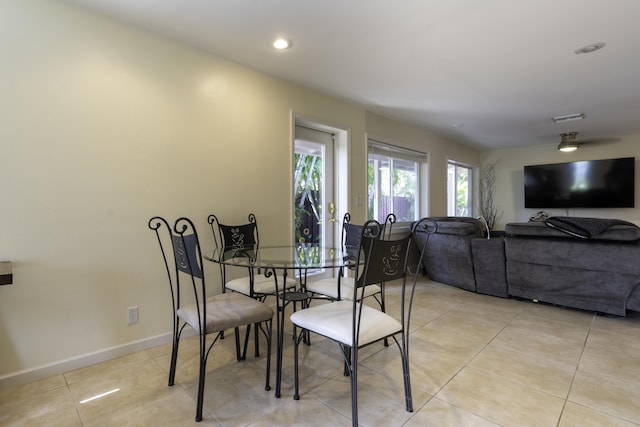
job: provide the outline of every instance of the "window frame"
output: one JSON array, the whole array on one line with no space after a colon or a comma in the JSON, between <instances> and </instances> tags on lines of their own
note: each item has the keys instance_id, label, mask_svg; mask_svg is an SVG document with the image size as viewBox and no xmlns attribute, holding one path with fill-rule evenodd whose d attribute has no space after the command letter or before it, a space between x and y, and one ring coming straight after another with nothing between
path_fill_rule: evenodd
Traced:
<instances>
[{"instance_id":1,"label":"window frame","mask_svg":"<svg viewBox=\"0 0 640 427\"><path fill-rule=\"evenodd\" d=\"M451 159L447 159L447 215L450 216L472 217L476 215L477 187L477 167L467 163ZM468 171L467 196L467 215L458 215L457 210L458 206L457 201L458 182L456 178L458 168L462 168ZM454 176L452 178L449 172L451 165L455 168Z\"/></svg>"},{"instance_id":2,"label":"window frame","mask_svg":"<svg viewBox=\"0 0 640 427\"><path fill-rule=\"evenodd\" d=\"M371 161L381 161L371 157L380 156L391 159L390 163L393 171L393 161L414 162L416 170L414 210L414 219L407 221L399 221L402 223L409 223L417 220L422 217L423 213L427 211L426 206L426 202L428 198L427 192L428 188L426 181L428 165L429 161L428 154L380 141L376 139L368 139L367 144L367 217L369 217L369 211L370 201L373 196L378 201L381 193L381 188L378 183L374 183L376 190L376 195L370 194L369 167ZM374 202L374 216L380 216L376 211L377 202ZM391 185L391 191L390 196L393 196L393 185ZM375 218L379 221L384 221L384 218Z\"/></svg>"}]
</instances>

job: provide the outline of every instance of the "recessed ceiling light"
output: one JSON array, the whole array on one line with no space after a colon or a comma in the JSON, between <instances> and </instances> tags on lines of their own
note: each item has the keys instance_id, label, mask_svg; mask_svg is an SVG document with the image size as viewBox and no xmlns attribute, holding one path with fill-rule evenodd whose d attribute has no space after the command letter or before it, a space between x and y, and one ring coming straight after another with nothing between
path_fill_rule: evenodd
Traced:
<instances>
[{"instance_id":1,"label":"recessed ceiling light","mask_svg":"<svg viewBox=\"0 0 640 427\"><path fill-rule=\"evenodd\" d=\"M273 42L273 46L275 49L282 50L287 49L291 47L291 41L288 40L283 38L278 38Z\"/></svg>"},{"instance_id":2,"label":"recessed ceiling light","mask_svg":"<svg viewBox=\"0 0 640 427\"><path fill-rule=\"evenodd\" d=\"M578 49L573 53L578 54L590 53L601 49L605 46L605 42L598 42L600 43L596 43L585 46Z\"/></svg>"}]
</instances>

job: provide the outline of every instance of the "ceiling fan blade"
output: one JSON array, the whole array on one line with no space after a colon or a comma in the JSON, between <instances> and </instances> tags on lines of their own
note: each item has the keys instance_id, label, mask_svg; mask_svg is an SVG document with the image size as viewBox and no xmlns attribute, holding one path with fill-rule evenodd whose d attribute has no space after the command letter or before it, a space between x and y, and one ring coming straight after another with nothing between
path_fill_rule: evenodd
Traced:
<instances>
[{"instance_id":1,"label":"ceiling fan blade","mask_svg":"<svg viewBox=\"0 0 640 427\"><path fill-rule=\"evenodd\" d=\"M612 138L598 138L583 140L579 140L580 145L581 144L596 145L602 145L609 144L621 141L623 139L621 138L616 138L610 137Z\"/></svg>"},{"instance_id":2,"label":"ceiling fan blade","mask_svg":"<svg viewBox=\"0 0 640 427\"><path fill-rule=\"evenodd\" d=\"M577 132L566 132L561 134L561 140L559 148L564 147L571 146L594 145L603 145L621 141L621 138L615 137L600 138L584 139L578 137Z\"/></svg>"}]
</instances>

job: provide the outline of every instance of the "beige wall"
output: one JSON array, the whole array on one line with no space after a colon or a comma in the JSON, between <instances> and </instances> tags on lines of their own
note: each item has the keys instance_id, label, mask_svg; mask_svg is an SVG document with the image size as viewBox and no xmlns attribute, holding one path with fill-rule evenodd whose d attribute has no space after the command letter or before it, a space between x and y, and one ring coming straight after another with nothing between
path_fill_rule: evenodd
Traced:
<instances>
[{"instance_id":1,"label":"beige wall","mask_svg":"<svg viewBox=\"0 0 640 427\"><path fill-rule=\"evenodd\" d=\"M193 217L204 236L204 246L211 244L205 219L212 211L229 222L242 220L253 211L261 224L261 240L276 243L290 242L291 116L296 113L347 129L351 137L350 208L359 218L366 216L366 206L355 207L355 196L366 197L366 133L431 153L434 175L431 179L432 213L446 212L445 163L448 156L464 155L470 162L478 162L478 153L410 127L367 113L364 109L267 76L253 70L57 2L35 0L1 1L0 6L0 120L0 180L3 196L0 211L0 259L13 261L14 285L0 287L0 385L96 361L165 340L171 327L169 299L156 245L146 222L153 215ZM126 308L138 304L140 323L127 326ZM219 287L217 269L208 268L208 279Z\"/></svg>"},{"instance_id":2,"label":"beige wall","mask_svg":"<svg viewBox=\"0 0 640 427\"><path fill-rule=\"evenodd\" d=\"M529 165L624 157L633 157L640 158L640 135L621 136L618 142L585 144L572 153L562 153L557 150L558 141L544 146L514 148L488 151L482 153L483 164L496 162L497 193L496 205L503 213L503 217L496 229L503 229L505 224L509 222L528 221L529 217L541 209L524 209L524 189L523 166ZM575 216L606 218L617 218L640 224L640 199L639 192L640 165L636 163L636 208L596 209L545 209L550 215Z\"/></svg>"}]
</instances>

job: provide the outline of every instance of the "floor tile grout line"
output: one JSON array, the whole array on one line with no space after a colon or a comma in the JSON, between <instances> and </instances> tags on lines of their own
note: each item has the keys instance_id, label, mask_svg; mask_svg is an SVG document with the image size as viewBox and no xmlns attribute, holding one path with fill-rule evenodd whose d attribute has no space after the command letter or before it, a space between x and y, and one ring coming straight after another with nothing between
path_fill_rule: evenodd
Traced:
<instances>
[{"instance_id":1,"label":"floor tile grout line","mask_svg":"<svg viewBox=\"0 0 640 427\"><path fill-rule=\"evenodd\" d=\"M567 400L547 392L533 388L527 385L516 382L508 378L486 372L470 366L470 363L488 347L496 338L502 332L525 310L523 308L513 315L513 316L493 337L464 364L455 374L451 376L447 382L441 386L423 406L424 408L432 399L437 399L453 406L458 407L458 406L436 396L466 368L493 376L525 388L563 400L563 410ZM461 409L497 425L498 423L479 414L471 412L463 408L459 408ZM562 409L558 417L558 423L560 422L562 413Z\"/></svg>"},{"instance_id":2,"label":"floor tile grout line","mask_svg":"<svg viewBox=\"0 0 640 427\"><path fill-rule=\"evenodd\" d=\"M581 366L588 355L591 347L587 347L591 338L595 336L596 331L601 334L605 334L613 327L608 323L599 323L600 315L592 313L589 325L583 338L579 356L573 368L573 373L569 387L563 402L556 426L560 425L564 415L567 413L569 398L576 385L577 374L582 370ZM527 306L521 306L519 311L513 315L495 335L485 341L478 343L482 345L474 352L469 352L469 359L465 362L463 367L453 374L444 385L443 385L434 393L429 393L431 396L425 395L427 399L421 407L414 411L406 422L408 422L421 410L431 402L436 400L448 403L437 396L453 379L460 375L460 372L466 367L477 370L470 365L496 340L499 335L505 331L521 314L534 313L526 309ZM451 306L434 318L426 322L418 322L419 327L412 332L413 335L432 322L436 321L446 314L454 310L459 310L466 305L473 306L472 302L469 301L465 302L461 302ZM635 425L639 424L615 414L614 411L598 409L577 402L571 401L571 405L577 405L583 408L609 416L619 420L629 422ZM76 412L82 425L85 425L79 413L77 404L71 394L71 386L68 379L74 379L67 376L68 372L63 373L64 387L71 397ZM163 369L161 363L163 356L151 357L152 353L147 350L143 350L148 357L150 359L166 373L165 369ZM185 390L185 384L179 383L182 388L193 402L195 407L195 399ZM222 423L207 411L210 420L222 425ZM552 316L549 318L555 322L562 323L561 317ZM607 375L607 377L615 378L616 380L628 382L623 378ZM481 416L460 407L452 405L460 409L476 416ZM259 361L250 360L258 366L259 366ZM523 385L523 384L511 380L512 383ZM536 312L535 315L545 314L542 312ZM334 377L342 374L338 371ZM380 348L375 354L385 349ZM323 405L327 406L325 402L319 401ZM447 296L445 294L442 299L446 300ZM322 351L327 352L326 348L322 348ZM495 422L483 417L482 418L495 423ZM634 323L630 324L633 328ZM564 322L568 324L569 320ZM630 384L636 384L634 381ZM319 399L314 397L315 401ZM62 387L61 382L59 387ZM330 380L328 378L325 382ZM333 409L330 405L329 408ZM544 318L544 316L539 317ZM539 391L541 390L533 389Z\"/></svg>"},{"instance_id":3,"label":"floor tile grout line","mask_svg":"<svg viewBox=\"0 0 640 427\"><path fill-rule=\"evenodd\" d=\"M492 342L505 330L511 326L509 325L525 311L524 308L517 313L516 313L512 319L480 350L473 357L465 366L480 372L482 372L501 379L505 380L514 384L517 384L535 391L550 395L566 401L570 390L570 386L565 397L559 396L556 395L547 391L532 387L527 384L520 383L502 375L493 373L480 369L468 365L493 343ZM586 344L586 338L588 335L589 330L588 330L582 345L581 356ZM522 353L512 349L505 347L498 344L497 346L516 353ZM580 359L581 355L575 364L574 373L572 379L572 383L577 369L577 364ZM568 364L570 363L559 362L565 365L574 366L574 363ZM522 328L513 327L520 330Z\"/></svg>"},{"instance_id":4,"label":"floor tile grout line","mask_svg":"<svg viewBox=\"0 0 640 427\"><path fill-rule=\"evenodd\" d=\"M437 399L450 404L450 403L438 398L437 397L438 393L444 389L461 371L467 367L468 363L476 357L488 344L485 344L478 352L457 371L441 386L432 394L431 393L431 398L428 399L422 407L424 407L430 402L434 399ZM446 314L452 311L457 307L453 306L434 318L427 322L421 327L417 329L414 333L423 328L427 327L431 323L441 318ZM479 414L473 414L477 416Z\"/></svg>"},{"instance_id":5,"label":"floor tile grout line","mask_svg":"<svg viewBox=\"0 0 640 427\"><path fill-rule=\"evenodd\" d=\"M556 427L558 427L567 404L569 401L573 404L579 405L590 410L606 414L617 419L628 422L633 422L613 413L607 412L597 408L593 408L587 405L577 402L572 401L569 399L577 374L580 369L580 364L584 355L589 337L596 320L598 313L594 313L586 336L583 345L582 350L574 371L574 375L573 375L561 413ZM619 378L616 378L606 375L603 376L625 382L627 382ZM629 383L635 385L638 383Z\"/></svg>"}]
</instances>

